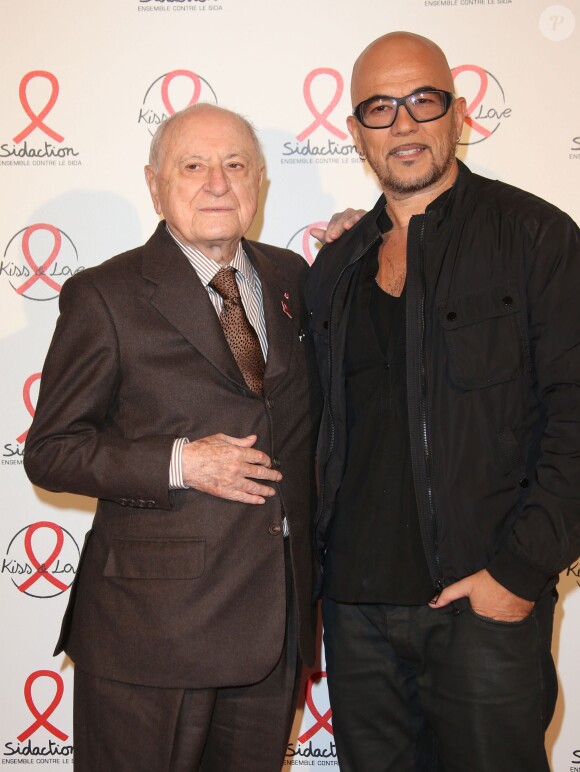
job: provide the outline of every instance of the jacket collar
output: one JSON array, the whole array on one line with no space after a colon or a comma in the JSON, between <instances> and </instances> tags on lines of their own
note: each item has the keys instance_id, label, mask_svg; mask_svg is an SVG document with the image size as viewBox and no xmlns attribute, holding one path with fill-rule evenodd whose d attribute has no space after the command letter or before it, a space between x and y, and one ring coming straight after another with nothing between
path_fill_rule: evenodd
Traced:
<instances>
[{"instance_id":1,"label":"jacket collar","mask_svg":"<svg viewBox=\"0 0 580 772\"><path fill-rule=\"evenodd\" d=\"M473 174L464 163L457 159L459 169L457 177L453 185L444 192L428 206L425 213L434 219L438 227L447 217L457 200L462 200L467 193Z\"/></svg>"},{"instance_id":2,"label":"jacket collar","mask_svg":"<svg viewBox=\"0 0 580 772\"><path fill-rule=\"evenodd\" d=\"M425 213L434 218L438 224L444 219L458 197L461 198L467 191L473 174L464 163L457 159L458 167L458 175L453 185L442 193L426 207ZM384 228L384 223L390 223L386 210L386 196L382 194L373 208L368 214L369 220L369 228L368 233L372 233L374 239L377 229L380 234L389 228ZM376 230L370 228L370 221L376 225Z\"/></svg>"}]
</instances>

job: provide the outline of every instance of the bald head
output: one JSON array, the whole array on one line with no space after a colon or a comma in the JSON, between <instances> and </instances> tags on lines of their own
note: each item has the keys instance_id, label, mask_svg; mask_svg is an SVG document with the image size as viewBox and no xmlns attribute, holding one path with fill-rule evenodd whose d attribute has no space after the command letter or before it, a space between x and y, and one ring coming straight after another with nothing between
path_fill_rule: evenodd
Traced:
<instances>
[{"instance_id":1,"label":"bald head","mask_svg":"<svg viewBox=\"0 0 580 772\"><path fill-rule=\"evenodd\" d=\"M354 64L351 85L351 94L353 107L369 97L379 94L398 96L405 94L419 86L427 86L452 92L454 88L453 78L444 53L434 42L422 36L407 32L394 32L382 36L370 44L360 55ZM402 92L384 91L387 83L398 84Z\"/></svg>"},{"instance_id":2,"label":"bald head","mask_svg":"<svg viewBox=\"0 0 580 772\"><path fill-rule=\"evenodd\" d=\"M264 161L262 148L254 128L250 122L239 114L221 107L206 103L197 103L175 113L164 120L157 129L151 141L149 156L149 165L156 169L159 167L165 144L171 141L171 136L181 124L197 117L201 118L205 115L212 116L228 121L237 123L241 134L247 134L255 148L258 162L262 166Z\"/></svg>"},{"instance_id":3,"label":"bald head","mask_svg":"<svg viewBox=\"0 0 580 772\"><path fill-rule=\"evenodd\" d=\"M455 147L460 138L466 113L466 103L464 98L450 98L454 91L453 77L444 54L438 46L427 38L409 32L394 32L380 37L368 46L356 60L353 70L351 89L353 109L365 102L368 110L375 110L378 125L368 126L358 112L347 118L347 124L359 154L366 159L376 175L385 193L392 197L416 197L418 211L437 195L452 185L458 171L455 155ZM416 116L407 98L438 91L447 93L437 97L442 110L435 118ZM390 105L391 112L386 116L381 109ZM380 124L384 117L392 119L386 126Z\"/></svg>"}]
</instances>

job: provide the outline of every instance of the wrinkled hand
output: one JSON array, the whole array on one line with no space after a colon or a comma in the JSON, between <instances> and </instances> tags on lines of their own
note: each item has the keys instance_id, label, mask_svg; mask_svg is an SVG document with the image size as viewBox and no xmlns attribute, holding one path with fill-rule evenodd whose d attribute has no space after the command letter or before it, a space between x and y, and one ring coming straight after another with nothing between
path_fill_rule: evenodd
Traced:
<instances>
[{"instance_id":1,"label":"wrinkled hand","mask_svg":"<svg viewBox=\"0 0 580 772\"><path fill-rule=\"evenodd\" d=\"M365 210L360 209L356 210L350 208L342 212L333 214L328 224L326 229L314 227L310 228L310 234L316 239L322 243L330 243L340 237L345 231L353 227L365 214Z\"/></svg>"},{"instance_id":2,"label":"wrinkled hand","mask_svg":"<svg viewBox=\"0 0 580 772\"><path fill-rule=\"evenodd\" d=\"M275 495L275 489L255 480L265 480L276 482L282 479L281 473L271 468L271 461L267 454L252 447L258 438L254 434L239 439L221 433L188 443L183 447L182 462L183 479L185 484L198 490L221 498L252 504L264 504L267 497Z\"/></svg>"},{"instance_id":3,"label":"wrinkled hand","mask_svg":"<svg viewBox=\"0 0 580 772\"><path fill-rule=\"evenodd\" d=\"M435 608L441 608L462 597L468 597L473 611L477 614L497 621L512 622L521 621L531 613L534 603L524 599L512 593L494 579L484 568L483 570L467 577L444 589L436 600L430 601L430 607Z\"/></svg>"}]
</instances>

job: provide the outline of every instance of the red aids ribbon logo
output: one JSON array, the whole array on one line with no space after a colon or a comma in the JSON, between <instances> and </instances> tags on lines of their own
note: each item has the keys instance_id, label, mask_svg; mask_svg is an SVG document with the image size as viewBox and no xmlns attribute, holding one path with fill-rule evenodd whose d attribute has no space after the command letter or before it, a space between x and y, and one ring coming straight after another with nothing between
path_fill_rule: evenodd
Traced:
<instances>
[{"instance_id":1,"label":"red aids ribbon logo","mask_svg":"<svg viewBox=\"0 0 580 772\"><path fill-rule=\"evenodd\" d=\"M333 69L327 68L319 68L310 72L306 78L304 83L303 92L305 101L308 107L315 119L304 131L297 135L297 140L302 141L315 131L317 127L322 126L335 136L342 140L346 140L348 135L343 131L339 129L327 120L328 117L338 104L342 95L344 88L343 78L339 72ZM329 76L334 79L336 87L334 95L326 107L320 112L314 103L311 92L313 81L320 76Z\"/></svg>"},{"instance_id":2,"label":"red aids ribbon logo","mask_svg":"<svg viewBox=\"0 0 580 772\"><path fill-rule=\"evenodd\" d=\"M63 529L56 524L48 521L42 521L34 524L28 527L25 534L24 544L26 555L35 570L35 572L17 588L22 592L26 592L32 585L41 580L48 582L63 593L69 586L49 573L49 568L56 561L62 550L64 542L64 536ZM55 545L51 553L41 563L34 551L32 543L32 537L39 529L47 529L53 531L56 538Z\"/></svg>"},{"instance_id":3,"label":"red aids ribbon logo","mask_svg":"<svg viewBox=\"0 0 580 772\"><path fill-rule=\"evenodd\" d=\"M6 279L14 291L27 300L40 301L51 300L59 296L63 281L84 268L78 264L78 252L70 237L63 231L51 224L40 222L19 230L9 241L0 262L0 281Z\"/></svg>"},{"instance_id":4,"label":"red aids ribbon logo","mask_svg":"<svg viewBox=\"0 0 580 772\"><path fill-rule=\"evenodd\" d=\"M200 102L218 104L217 97L210 83L199 74L189 69L176 69L160 76L149 85L144 96L142 106L139 111L138 123L145 124L151 137L159 124L179 110Z\"/></svg>"},{"instance_id":5,"label":"red aids ribbon logo","mask_svg":"<svg viewBox=\"0 0 580 772\"><path fill-rule=\"evenodd\" d=\"M316 258L316 254L313 250L313 244L317 243L315 238L310 233L310 228L320 228L325 229L328 225L328 221L318 221L311 224L300 229L291 237L285 247L291 249L301 254L311 266Z\"/></svg>"},{"instance_id":6,"label":"red aids ribbon logo","mask_svg":"<svg viewBox=\"0 0 580 772\"><path fill-rule=\"evenodd\" d=\"M31 417L34 417L35 409L32 403L31 394L31 388L33 384L41 378L41 373L34 373L27 378L23 387L23 397L24 403ZM27 436L29 430L28 429L15 439L19 443L23 443Z\"/></svg>"},{"instance_id":7,"label":"red aids ribbon logo","mask_svg":"<svg viewBox=\"0 0 580 772\"><path fill-rule=\"evenodd\" d=\"M59 86L57 78L52 73L42 70L36 70L28 73L22 78L19 88L19 96L21 103L31 122L27 127L12 139L17 144L31 134L33 130L37 128L59 143L63 142L64 137L45 124L44 120L53 108L57 100L59 92ZM37 78L47 79L51 86L51 93L48 100L43 108L37 114L33 111L28 100L27 89L30 81Z\"/></svg>"},{"instance_id":8,"label":"red aids ribbon logo","mask_svg":"<svg viewBox=\"0 0 580 772\"><path fill-rule=\"evenodd\" d=\"M68 590L74 579L80 558L80 549L75 539L70 532L53 522L40 521L21 528L11 539L1 563L0 574L9 576L12 584L18 591L26 596L43 599L53 598Z\"/></svg>"},{"instance_id":9,"label":"red aids ribbon logo","mask_svg":"<svg viewBox=\"0 0 580 772\"><path fill-rule=\"evenodd\" d=\"M68 735L63 732L56 727L48 720L60 703L64 693L64 683L62 678L58 673L48 670L39 670L30 674L25 683L24 690L24 695L27 706L36 720L23 732L17 737L18 741L22 742L26 740L39 729L43 727L60 740L64 741L68 739ZM41 679L46 679L50 679L54 682L55 688L55 693L54 697L46 709L41 712L38 708L34 700L32 693L33 684Z\"/></svg>"},{"instance_id":10,"label":"red aids ribbon logo","mask_svg":"<svg viewBox=\"0 0 580 772\"><path fill-rule=\"evenodd\" d=\"M300 743L304 743L311 739L317 732L324 729L333 736L333 728L330 720L333 712L329 707L323 714L319 711L314 702L312 691L314 682L318 682L323 678L327 678L327 674L324 670L311 675L308 679L306 686L306 704L315 720L315 723L307 730L297 738Z\"/></svg>"},{"instance_id":11,"label":"red aids ribbon logo","mask_svg":"<svg viewBox=\"0 0 580 772\"><path fill-rule=\"evenodd\" d=\"M310 233L310 228L316 227L326 229L328 225L328 221L319 221L312 224L304 229L302 240L302 252L309 265L312 265L317 256L312 253L310 245L313 238Z\"/></svg>"},{"instance_id":12,"label":"red aids ribbon logo","mask_svg":"<svg viewBox=\"0 0 580 772\"><path fill-rule=\"evenodd\" d=\"M163 104L170 116L173 115L176 111L171 102L169 96L169 86L172 80L179 77L185 77L190 79L193 84L193 94L190 100L184 107L188 107L198 102L201 94L201 81L198 75L188 70L176 70L164 75L161 86L161 95Z\"/></svg>"},{"instance_id":13,"label":"red aids ribbon logo","mask_svg":"<svg viewBox=\"0 0 580 772\"><path fill-rule=\"evenodd\" d=\"M23 284L16 288L17 294L24 295L26 291L38 281L43 282L49 287L59 293L62 286L46 274L47 269L54 263L61 249L62 240L60 231L55 227L46 223L37 223L25 229L22 240L22 252L25 261L32 270L32 274ZM42 264L38 265L33 258L30 249L30 239L33 233L40 230L44 230L50 233L54 240L51 252Z\"/></svg>"},{"instance_id":14,"label":"red aids ribbon logo","mask_svg":"<svg viewBox=\"0 0 580 772\"><path fill-rule=\"evenodd\" d=\"M283 298L281 302L282 309L285 314L291 319L293 318L288 304L289 303L285 302L290 300L290 296L288 292L283 293Z\"/></svg>"},{"instance_id":15,"label":"red aids ribbon logo","mask_svg":"<svg viewBox=\"0 0 580 772\"><path fill-rule=\"evenodd\" d=\"M479 88L476 95L467 108L467 115L465 122L485 137L491 136L491 132L483 126L475 121L472 115L475 110L481 103L487 91L488 85L488 77L485 70L475 65L462 65L452 70L454 80L460 73L469 71L475 73L479 78Z\"/></svg>"},{"instance_id":16,"label":"red aids ribbon logo","mask_svg":"<svg viewBox=\"0 0 580 772\"><path fill-rule=\"evenodd\" d=\"M473 94L470 101L467 97L467 115L465 123L475 135L475 139L466 141L460 144L475 144L489 138L499 127L502 120L511 117L511 108L505 106L505 96L502 86L492 74L478 65L467 64L456 67L452 71L457 93ZM457 88L457 80L463 74L461 87ZM487 99L487 105L483 101Z\"/></svg>"}]
</instances>

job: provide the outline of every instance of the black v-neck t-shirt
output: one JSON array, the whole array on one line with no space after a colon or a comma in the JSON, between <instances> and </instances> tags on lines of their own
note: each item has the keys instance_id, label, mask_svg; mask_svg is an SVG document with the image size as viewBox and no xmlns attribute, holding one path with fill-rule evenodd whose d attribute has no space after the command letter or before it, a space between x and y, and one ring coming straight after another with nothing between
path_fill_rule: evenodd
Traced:
<instances>
[{"instance_id":1,"label":"black v-neck t-shirt","mask_svg":"<svg viewBox=\"0 0 580 772\"><path fill-rule=\"evenodd\" d=\"M421 540L410 458L406 371L406 290L397 298L382 291L375 281L378 264L378 248L363 258L354 278L353 299L349 315L345 357L348 448L344 475L337 497L325 566L325 595L340 602L416 605L426 603L434 593Z\"/></svg>"}]
</instances>

